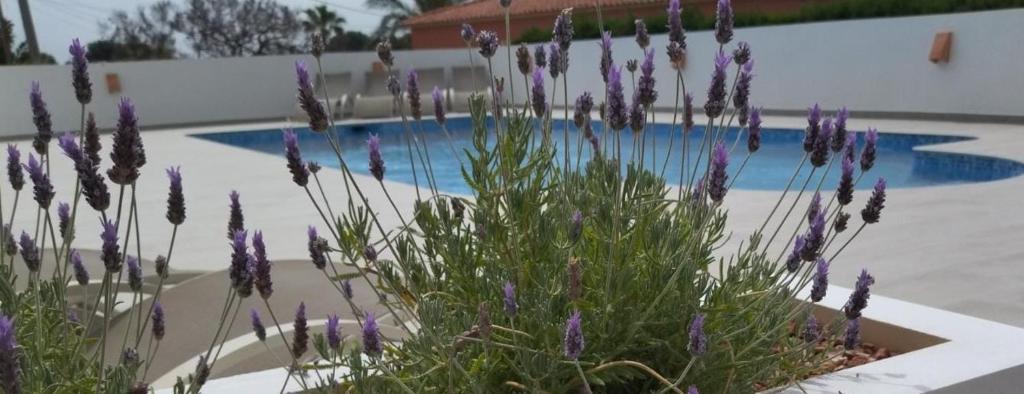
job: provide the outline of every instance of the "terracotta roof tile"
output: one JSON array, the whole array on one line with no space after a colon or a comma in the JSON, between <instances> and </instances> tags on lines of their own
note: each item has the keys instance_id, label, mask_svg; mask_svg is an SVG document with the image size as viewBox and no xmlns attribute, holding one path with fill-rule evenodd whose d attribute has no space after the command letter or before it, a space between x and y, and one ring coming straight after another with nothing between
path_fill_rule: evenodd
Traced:
<instances>
[{"instance_id":1,"label":"terracotta roof tile","mask_svg":"<svg viewBox=\"0 0 1024 394\"><path fill-rule=\"evenodd\" d=\"M470 22L483 20L503 18L504 11L497 0L476 0L465 3L442 8L409 18L403 23L407 26L416 26L457 22ZM566 8L584 9L593 8L597 3L593 0L512 0L510 15L515 16L521 16L537 14L552 14ZM602 0L602 8L618 8L633 5L660 3L668 3L664 0Z\"/></svg>"}]
</instances>

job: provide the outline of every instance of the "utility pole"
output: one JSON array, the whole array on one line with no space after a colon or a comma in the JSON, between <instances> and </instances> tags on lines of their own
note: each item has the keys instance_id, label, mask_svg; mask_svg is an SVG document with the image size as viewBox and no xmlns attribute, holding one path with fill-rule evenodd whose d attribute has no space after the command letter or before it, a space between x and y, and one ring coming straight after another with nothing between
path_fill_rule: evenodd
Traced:
<instances>
[{"instance_id":1,"label":"utility pole","mask_svg":"<svg viewBox=\"0 0 1024 394\"><path fill-rule=\"evenodd\" d=\"M19 7L25 32L27 46L28 46L30 57L30 63L33 63L39 60L40 54L32 17L29 9L28 0L18 0Z\"/></svg>"},{"instance_id":2,"label":"utility pole","mask_svg":"<svg viewBox=\"0 0 1024 394\"><path fill-rule=\"evenodd\" d=\"M10 43L11 38L8 33L8 27L6 19L4 17L2 9L2 1L0 1L0 64L7 64L12 63Z\"/></svg>"}]
</instances>

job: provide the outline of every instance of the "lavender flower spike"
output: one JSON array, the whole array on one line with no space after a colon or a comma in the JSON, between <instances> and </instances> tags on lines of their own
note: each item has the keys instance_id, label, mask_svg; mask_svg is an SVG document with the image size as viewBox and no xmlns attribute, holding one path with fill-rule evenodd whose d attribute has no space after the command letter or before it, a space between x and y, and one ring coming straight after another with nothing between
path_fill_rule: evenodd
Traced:
<instances>
[{"instance_id":1,"label":"lavender flower spike","mask_svg":"<svg viewBox=\"0 0 1024 394\"><path fill-rule=\"evenodd\" d=\"M761 143L761 129L762 127L761 108L755 108L751 111L748 126L748 152L753 153L760 149L759 148Z\"/></svg>"},{"instance_id":2,"label":"lavender flower spike","mask_svg":"<svg viewBox=\"0 0 1024 394\"><path fill-rule=\"evenodd\" d=\"M585 345L582 329L582 323L581 314L578 310L573 312L569 319L567 320L563 344L565 357L570 360L577 360L584 349Z\"/></svg>"},{"instance_id":3,"label":"lavender flower spike","mask_svg":"<svg viewBox=\"0 0 1024 394\"><path fill-rule=\"evenodd\" d=\"M137 292L141 291L142 285L142 272L141 267L137 258L128 254L125 259L127 267L128 275L127 274L129 287L133 292Z\"/></svg>"},{"instance_id":4,"label":"lavender flower spike","mask_svg":"<svg viewBox=\"0 0 1024 394\"><path fill-rule=\"evenodd\" d=\"M379 357L382 353L383 350L380 338L379 328L374 315L372 312L367 312L362 329L363 350L365 354L371 357Z\"/></svg>"},{"instance_id":5,"label":"lavender flower spike","mask_svg":"<svg viewBox=\"0 0 1024 394\"><path fill-rule=\"evenodd\" d=\"M578 129L582 129L586 125L590 124L590 113L593 107L593 98L589 92L586 91L579 96L575 102L575 109L573 119L575 125Z\"/></svg>"},{"instance_id":6,"label":"lavender flower spike","mask_svg":"<svg viewBox=\"0 0 1024 394\"><path fill-rule=\"evenodd\" d=\"M817 140L822 127L820 123L821 117L821 111L820 106L816 103L813 107L808 109L808 118L807 116L808 125L805 130L805 134L803 142L803 150L807 153L811 153L814 149L814 144Z\"/></svg>"},{"instance_id":7,"label":"lavender flower spike","mask_svg":"<svg viewBox=\"0 0 1024 394\"><path fill-rule=\"evenodd\" d=\"M76 141L77 139L74 134L69 132L58 138L58 144L66 156L72 159L74 166L82 187L82 193L91 207L98 211L104 211L109 207L110 201L110 195L103 177L99 174L97 162L92 160L92 154L88 154L81 149Z\"/></svg>"},{"instance_id":8,"label":"lavender flower spike","mask_svg":"<svg viewBox=\"0 0 1024 394\"><path fill-rule=\"evenodd\" d=\"M705 111L707 116L711 118L718 117L724 111L726 104L726 68L732 59L720 50L715 59L715 64L710 85L708 91L708 98L705 104Z\"/></svg>"},{"instance_id":9,"label":"lavender flower spike","mask_svg":"<svg viewBox=\"0 0 1024 394\"><path fill-rule=\"evenodd\" d=\"M606 84L608 82L609 72L613 64L612 53L612 40L610 31L605 31L601 33L601 39L599 43L601 50L601 59L599 65L600 72L603 80Z\"/></svg>"},{"instance_id":10,"label":"lavender flower spike","mask_svg":"<svg viewBox=\"0 0 1024 394\"><path fill-rule=\"evenodd\" d=\"M547 57L545 48L544 44L539 44L535 46L534 55L535 68L543 68L547 66Z\"/></svg>"},{"instance_id":11,"label":"lavender flower spike","mask_svg":"<svg viewBox=\"0 0 1024 394\"><path fill-rule=\"evenodd\" d=\"M747 60L741 67L741 72L738 79L733 97L733 104L735 109L742 109L748 106L752 80L754 76L752 72L754 64L753 60ZM741 118L741 126L746 124L745 120ZM734 59L736 59L738 55L734 54Z\"/></svg>"},{"instance_id":12,"label":"lavender flower spike","mask_svg":"<svg viewBox=\"0 0 1024 394\"><path fill-rule=\"evenodd\" d=\"M252 239L254 264L253 270L254 284L255 287L263 299L269 299L273 293L273 283L271 277L271 263L267 256L265 243L261 231L255 231Z\"/></svg>"},{"instance_id":13,"label":"lavender flower spike","mask_svg":"<svg viewBox=\"0 0 1024 394\"><path fill-rule=\"evenodd\" d=\"M629 121L623 92L623 88L621 78L621 69L614 66L614 63L609 71L607 113L607 120L612 130L619 131L623 129Z\"/></svg>"},{"instance_id":14,"label":"lavender flower spike","mask_svg":"<svg viewBox=\"0 0 1024 394\"><path fill-rule=\"evenodd\" d=\"M239 200L240 196L238 192L233 190L229 195L230 203L230 210L228 228L228 239L233 240L237 231L244 230L244 218L241 206Z\"/></svg>"},{"instance_id":15,"label":"lavender flower spike","mask_svg":"<svg viewBox=\"0 0 1024 394\"><path fill-rule=\"evenodd\" d=\"M229 276L232 288L236 290L244 289L247 281L250 274L248 270L249 259L247 243L248 233L243 230L237 230L234 234L231 244L232 251L231 255L229 271Z\"/></svg>"},{"instance_id":16,"label":"lavender flower spike","mask_svg":"<svg viewBox=\"0 0 1024 394\"><path fill-rule=\"evenodd\" d=\"M521 74L525 76L529 75L532 65L531 53L529 49L525 43L521 43L517 49L515 53L516 58L517 62L517 66Z\"/></svg>"},{"instance_id":17,"label":"lavender flower spike","mask_svg":"<svg viewBox=\"0 0 1024 394\"><path fill-rule=\"evenodd\" d=\"M49 207L55 194L52 184L49 178L41 164L32 154L29 154L28 164L24 166L33 182L33 192L34 198L41 208L46 209Z\"/></svg>"},{"instance_id":18,"label":"lavender flower spike","mask_svg":"<svg viewBox=\"0 0 1024 394\"><path fill-rule=\"evenodd\" d=\"M820 330L819 323L812 313L806 320L802 336L805 342L810 343L816 343L820 338Z\"/></svg>"},{"instance_id":19,"label":"lavender flower spike","mask_svg":"<svg viewBox=\"0 0 1024 394\"><path fill-rule=\"evenodd\" d=\"M371 173L377 181L382 181L385 173L386 167L380 151L380 140L378 135L372 134L368 138L367 142L369 158L369 169Z\"/></svg>"},{"instance_id":20,"label":"lavender flower spike","mask_svg":"<svg viewBox=\"0 0 1024 394\"><path fill-rule=\"evenodd\" d=\"M839 185L837 189L836 198L840 205L843 206L850 204L852 202L854 190L854 181L853 176L854 168L852 160L848 157L844 157L842 164L842 171Z\"/></svg>"},{"instance_id":21,"label":"lavender flower spike","mask_svg":"<svg viewBox=\"0 0 1024 394\"><path fill-rule=\"evenodd\" d=\"M184 222L186 215L185 202L183 193L181 172L179 167L170 167L165 170L169 180L169 188L167 202L167 211L165 216L171 224L180 225Z\"/></svg>"},{"instance_id":22,"label":"lavender flower spike","mask_svg":"<svg viewBox=\"0 0 1024 394\"><path fill-rule=\"evenodd\" d=\"M823 258L818 258L816 262L816 268L811 288L810 295L812 302L820 302L826 294L828 285L828 277L829 263Z\"/></svg>"},{"instance_id":23,"label":"lavender flower spike","mask_svg":"<svg viewBox=\"0 0 1024 394\"><path fill-rule=\"evenodd\" d=\"M710 177L708 181L707 191L710 198L713 202L721 203L724 198L727 191L726 186L726 181L728 177L726 170L728 163L728 151L723 142L719 140L715 146L712 158Z\"/></svg>"},{"instance_id":24,"label":"lavender flower spike","mask_svg":"<svg viewBox=\"0 0 1024 394\"><path fill-rule=\"evenodd\" d=\"M7 166L8 180L14 190L20 191L25 184L22 166L20 159L21 155L16 146L12 144L8 144L7 149L8 155Z\"/></svg>"},{"instance_id":25,"label":"lavender flower spike","mask_svg":"<svg viewBox=\"0 0 1024 394\"><path fill-rule=\"evenodd\" d=\"M413 119L419 121L422 117L422 106L420 96L419 82L418 75L414 70L410 70L407 75L406 84L406 92L407 92L411 115Z\"/></svg>"},{"instance_id":26,"label":"lavender flower spike","mask_svg":"<svg viewBox=\"0 0 1024 394\"><path fill-rule=\"evenodd\" d=\"M506 282L503 289L503 299L505 314L512 318L515 317L518 311L518 305L516 301L515 286L510 282Z\"/></svg>"},{"instance_id":27,"label":"lavender flower spike","mask_svg":"<svg viewBox=\"0 0 1024 394\"><path fill-rule=\"evenodd\" d=\"M300 149L298 144L297 135L291 128L285 128L282 133L285 149L287 166L292 175L293 182L302 187L307 186L310 173L302 158Z\"/></svg>"},{"instance_id":28,"label":"lavender flower spike","mask_svg":"<svg viewBox=\"0 0 1024 394\"><path fill-rule=\"evenodd\" d=\"M819 131L812 145L812 149L810 153L810 162L815 167L819 167L823 166L828 162L829 156L829 151L831 135L833 130L833 120L830 118L826 118L822 123Z\"/></svg>"},{"instance_id":29,"label":"lavender flower spike","mask_svg":"<svg viewBox=\"0 0 1024 394\"><path fill-rule=\"evenodd\" d=\"M476 37L476 33L471 25L467 23L463 23L460 28L460 36L464 42L468 45L472 44L475 37Z\"/></svg>"},{"instance_id":30,"label":"lavender flower spike","mask_svg":"<svg viewBox=\"0 0 1024 394\"><path fill-rule=\"evenodd\" d=\"M254 307L250 312L251 324L253 331L256 336L261 342L266 340L266 329L257 310Z\"/></svg>"},{"instance_id":31,"label":"lavender flower spike","mask_svg":"<svg viewBox=\"0 0 1024 394\"><path fill-rule=\"evenodd\" d=\"M326 241L319 237L315 227L309 226L307 231L308 239L308 248L312 262L317 269L323 270L326 266L326 258L325 251Z\"/></svg>"},{"instance_id":32,"label":"lavender flower spike","mask_svg":"<svg viewBox=\"0 0 1024 394\"><path fill-rule=\"evenodd\" d=\"M139 169L145 162L145 157L139 132L135 108L130 99L123 97L119 103L119 116L115 132L113 134L113 143L110 156L113 165L107 172L108 178L114 183L120 185L131 185L139 176Z\"/></svg>"},{"instance_id":33,"label":"lavender flower spike","mask_svg":"<svg viewBox=\"0 0 1024 394\"><path fill-rule=\"evenodd\" d=\"M30 104L33 115L33 122L37 129L37 133L33 140L33 147L38 155L45 155L48 149L48 145L53 136L51 115L44 100L43 100L39 82L34 80L31 84L30 99Z\"/></svg>"},{"instance_id":34,"label":"lavender flower spike","mask_svg":"<svg viewBox=\"0 0 1024 394\"><path fill-rule=\"evenodd\" d=\"M162 340L165 335L166 329L166 325L164 309L160 303L156 302L153 309L152 318L152 337L158 341Z\"/></svg>"},{"instance_id":35,"label":"lavender flower spike","mask_svg":"<svg viewBox=\"0 0 1024 394\"><path fill-rule=\"evenodd\" d=\"M803 235L798 235L794 241L793 248L791 252L788 256L786 261L786 265L787 269L790 273L795 273L799 269L801 261L801 252L805 246L805 239Z\"/></svg>"},{"instance_id":36,"label":"lavender flower spike","mask_svg":"<svg viewBox=\"0 0 1024 394\"><path fill-rule=\"evenodd\" d=\"M879 222L880 214L884 206L886 195L885 191L886 187L886 180L883 178L879 178L874 187L873 192L865 207L861 212L861 216L865 223L871 224Z\"/></svg>"},{"instance_id":37,"label":"lavender flower spike","mask_svg":"<svg viewBox=\"0 0 1024 394\"><path fill-rule=\"evenodd\" d=\"M574 35L574 31L572 19L572 8L567 8L562 10L556 18L553 30L553 41L557 43L564 57L568 56L568 51Z\"/></svg>"},{"instance_id":38,"label":"lavender flower spike","mask_svg":"<svg viewBox=\"0 0 1024 394\"><path fill-rule=\"evenodd\" d=\"M346 300L351 300L353 297L353 291L350 280L346 280L341 283L341 288L344 296Z\"/></svg>"},{"instance_id":39,"label":"lavender flower spike","mask_svg":"<svg viewBox=\"0 0 1024 394\"><path fill-rule=\"evenodd\" d=\"M20 378L21 371L20 364L21 349L18 345L16 338L16 332L13 320L5 315L0 314L0 389L7 393L17 394L21 393Z\"/></svg>"},{"instance_id":40,"label":"lavender flower spike","mask_svg":"<svg viewBox=\"0 0 1024 394\"><path fill-rule=\"evenodd\" d=\"M695 124L693 116L693 97L690 93L686 93L684 96L683 124L684 128L684 134L692 131Z\"/></svg>"},{"instance_id":41,"label":"lavender flower spike","mask_svg":"<svg viewBox=\"0 0 1024 394\"><path fill-rule=\"evenodd\" d=\"M846 107L842 107L837 112L835 117L834 128L831 144L831 148L834 153L839 153L846 146L847 140L847 121L849 117L849 112Z\"/></svg>"},{"instance_id":42,"label":"lavender flower spike","mask_svg":"<svg viewBox=\"0 0 1024 394\"><path fill-rule=\"evenodd\" d=\"M498 35L492 31L480 31L476 37L476 41L479 48L479 52L484 58L490 59L496 53L499 43Z\"/></svg>"},{"instance_id":43,"label":"lavender flower spike","mask_svg":"<svg viewBox=\"0 0 1024 394\"><path fill-rule=\"evenodd\" d=\"M446 122L445 105L445 97L441 90L436 86L435 86L432 93L432 99L434 107L435 119L437 123L443 126Z\"/></svg>"},{"instance_id":44,"label":"lavender flower spike","mask_svg":"<svg viewBox=\"0 0 1024 394\"><path fill-rule=\"evenodd\" d=\"M844 337L844 349L849 350L853 350L859 345L860 341L860 318L856 318L848 321L847 326Z\"/></svg>"},{"instance_id":45,"label":"lavender flower spike","mask_svg":"<svg viewBox=\"0 0 1024 394\"><path fill-rule=\"evenodd\" d=\"M694 317L690 327L688 349L691 354L698 357L706 353L707 349L707 338L704 331L705 314L698 313Z\"/></svg>"},{"instance_id":46,"label":"lavender flower spike","mask_svg":"<svg viewBox=\"0 0 1024 394\"><path fill-rule=\"evenodd\" d=\"M307 322L305 302L301 302L296 311L295 318L293 324L293 330L292 354L294 358L298 359L308 350L309 333L308 335L309 328Z\"/></svg>"},{"instance_id":47,"label":"lavender flower spike","mask_svg":"<svg viewBox=\"0 0 1024 394\"><path fill-rule=\"evenodd\" d=\"M392 50L392 45L389 39L384 39L376 44L376 51L378 58L386 67L391 68L394 64L394 58Z\"/></svg>"},{"instance_id":48,"label":"lavender flower spike","mask_svg":"<svg viewBox=\"0 0 1024 394\"><path fill-rule=\"evenodd\" d=\"M635 38L638 45L642 49L646 50L650 43L650 38L645 22L641 19L635 19Z\"/></svg>"},{"instance_id":49,"label":"lavender flower spike","mask_svg":"<svg viewBox=\"0 0 1024 394\"><path fill-rule=\"evenodd\" d=\"M808 207L807 217L807 221L809 225L813 223L815 218L816 218L821 210L821 196L820 192L816 191L812 198L810 203Z\"/></svg>"},{"instance_id":50,"label":"lavender flower spike","mask_svg":"<svg viewBox=\"0 0 1024 394\"><path fill-rule=\"evenodd\" d=\"M653 76L654 68L654 56L655 52L653 48L645 51L645 57L641 67L641 75L638 81L637 93L641 103L646 107L650 107L657 100L658 94L655 89L655 80Z\"/></svg>"},{"instance_id":51,"label":"lavender flower spike","mask_svg":"<svg viewBox=\"0 0 1024 394\"><path fill-rule=\"evenodd\" d=\"M868 129L865 136L865 145L861 153L860 161L860 165L862 172L867 172L873 167L876 157L876 148L878 137L877 129L869 128Z\"/></svg>"},{"instance_id":52,"label":"lavender flower spike","mask_svg":"<svg viewBox=\"0 0 1024 394\"><path fill-rule=\"evenodd\" d=\"M78 38L74 38L69 48L69 53L71 54L72 76L72 84L75 90L76 98L80 104L87 104L91 101L92 95L92 85L89 78L88 71L88 61L86 57L86 50L81 44Z\"/></svg>"},{"instance_id":53,"label":"lavender flower spike","mask_svg":"<svg viewBox=\"0 0 1024 394\"><path fill-rule=\"evenodd\" d=\"M94 166L99 166L101 162L101 157L98 155L102 147L100 141L99 131L95 121L95 115L91 112L89 112L86 119L83 148Z\"/></svg>"},{"instance_id":54,"label":"lavender flower spike","mask_svg":"<svg viewBox=\"0 0 1024 394\"><path fill-rule=\"evenodd\" d=\"M535 67L532 75L531 98L532 107L535 115L537 118L541 119L545 118L547 106L544 87L544 79L543 75L544 71L544 67Z\"/></svg>"},{"instance_id":55,"label":"lavender flower spike","mask_svg":"<svg viewBox=\"0 0 1024 394\"><path fill-rule=\"evenodd\" d=\"M668 27L669 33L668 35L670 42L676 42L681 46L685 52L685 32L682 24L680 0L670 0L667 11L668 17Z\"/></svg>"},{"instance_id":56,"label":"lavender flower spike","mask_svg":"<svg viewBox=\"0 0 1024 394\"><path fill-rule=\"evenodd\" d=\"M102 241L101 254L101 258L108 273L116 273L120 271L122 266L122 262L118 243L117 226L108 219L103 221L103 228L100 236Z\"/></svg>"},{"instance_id":57,"label":"lavender flower spike","mask_svg":"<svg viewBox=\"0 0 1024 394\"><path fill-rule=\"evenodd\" d=\"M716 13L715 34L716 39L719 44L724 45L729 43L733 36L734 15L730 0L718 0Z\"/></svg>"},{"instance_id":58,"label":"lavender flower spike","mask_svg":"<svg viewBox=\"0 0 1024 394\"><path fill-rule=\"evenodd\" d=\"M81 286L87 285L90 279L89 274L82 261L81 256L77 249L72 249L70 253L70 258L72 265L76 282Z\"/></svg>"},{"instance_id":59,"label":"lavender flower spike","mask_svg":"<svg viewBox=\"0 0 1024 394\"><path fill-rule=\"evenodd\" d=\"M570 301L578 301L582 296L582 289L583 291L581 265L576 257L571 257L568 262L566 271L567 271L568 282L567 289L567 295Z\"/></svg>"},{"instance_id":60,"label":"lavender flower spike","mask_svg":"<svg viewBox=\"0 0 1024 394\"><path fill-rule=\"evenodd\" d=\"M801 258L805 261L815 261L819 256L825 240L825 212L818 212L814 218L809 221L809 227L805 237L805 245L801 252Z\"/></svg>"},{"instance_id":61,"label":"lavender flower spike","mask_svg":"<svg viewBox=\"0 0 1024 394\"><path fill-rule=\"evenodd\" d=\"M325 328L327 341L330 348L336 351L340 348L341 340L339 318L336 314L333 314L328 317L327 323Z\"/></svg>"},{"instance_id":62,"label":"lavender flower spike","mask_svg":"<svg viewBox=\"0 0 1024 394\"><path fill-rule=\"evenodd\" d=\"M645 108L642 104L638 94L634 94L629 113L629 121L631 130L635 133L643 133L646 123L646 115Z\"/></svg>"},{"instance_id":63,"label":"lavender flower spike","mask_svg":"<svg viewBox=\"0 0 1024 394\"><path fill-rule=\"evenodd\" d=\"M21 249L21 255L29 271L36 274L39 271L41 262L40 250L36 247L35 242L28 233L23 231L19 240L19 245Z\"/></svg>"},{"instance_id":64,"label":"lavender flower spike","mask_svg":"<svg viewBox=\"0 0 1024 394\"><path fill-rule=\"evenodd\" d=\"M686 394L700 394L696 386L694 385L692 385L688 387Z\"/></svg>"},{"instance_id":65,"label":"lavender flower spike","mask_svg":"<svg viewBox=\"0 0 1024 394\"><path fill-rule=\"evenodd\" d=\"M309 119L309 125L311 129L317 132L323 132L327 130L329 121L325 110L322 103L318 100L314 92L308 69L306 64L301 60L295 62L295 68L297 84L297 99L301 109L304 111Z\"/></svg>"},{"instance_id":66,"label":"lavender flower spike","mask_svg":"<svg viewBox=\"0 0 1024 394\"><path fill-rule=\"evenodd\" d=\"M70 214L70 205L64 202L58 204L57 214L58 212L58 228L62 239L69 239L71 235L68 231L72 230L70 226L71 219Z\"/></svg>"},{"instance_id":67,"label":"lavender flower spike","mask_svg":"<svg viewBox=\"0 0 1024 394\"><path fill-rule=\"evenodd\" d=\"M557 43L553 42L549 45L549 49L548 69L549 73L553 79L557 79L562 69L565 65L562 58L562 53L559 49Z\"/></svg>"}]
</instances>

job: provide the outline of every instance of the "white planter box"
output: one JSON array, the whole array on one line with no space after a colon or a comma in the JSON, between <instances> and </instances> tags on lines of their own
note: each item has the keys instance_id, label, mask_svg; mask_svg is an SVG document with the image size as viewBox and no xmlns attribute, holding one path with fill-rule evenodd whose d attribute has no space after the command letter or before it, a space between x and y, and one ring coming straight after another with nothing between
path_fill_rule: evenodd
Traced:
<instances>
[{"instance_id":1,"label":"white planter box","mask_svg":"<svg viewBox=\"0 0 1024 394\"><path fill-rule=\"evenodd\" d=\"M1019 392L1024 385L1024 353L1021 346L1024 341L1024 329L884 297L872 295L862 320L862 331L865 341L888 348L901 354L885 359L803 381L798 386L768 390L772 393L924 393L1004 393ZM277 393L285 378L284 369L276 369L212 380L204 387L203 393ZM833 314L842 307L850 293L849 289L832 286L816 314ZM301 387L292 380L288 386L288 391L300 391ZM170 393L170 388L162 387L157 393Z\"/></svg>"}]
</instances>

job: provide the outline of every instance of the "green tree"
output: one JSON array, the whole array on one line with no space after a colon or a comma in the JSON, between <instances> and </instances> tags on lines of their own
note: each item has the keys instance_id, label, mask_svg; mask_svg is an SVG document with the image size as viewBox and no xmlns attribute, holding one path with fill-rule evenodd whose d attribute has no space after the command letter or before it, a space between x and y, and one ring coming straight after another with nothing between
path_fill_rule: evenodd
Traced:
<instances>
[{"instance_id":1,"label":"green tree","mask_svg":"<svg viewBox=\"0 0 1024 394\"><path fill-rule=\"evenodd\" d=\"M330 43L333 38L341 36L344 34L343 24L347 22L345 18L330 10L327 6L320 5L304 10L305 18L302 22L303 27L307 33L319 33L323 38L325 43Z\"/></svg>"}]
</instances>

